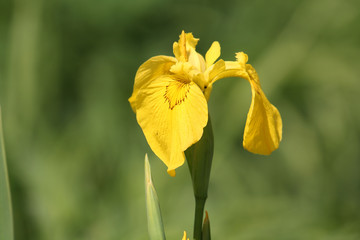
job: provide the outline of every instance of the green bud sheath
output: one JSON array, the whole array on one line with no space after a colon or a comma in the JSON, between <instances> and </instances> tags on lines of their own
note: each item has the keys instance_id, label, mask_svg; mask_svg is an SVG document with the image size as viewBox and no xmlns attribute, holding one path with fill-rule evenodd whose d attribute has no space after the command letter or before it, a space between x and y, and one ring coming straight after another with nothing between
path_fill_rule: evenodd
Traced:
<instances>
[{"instance_id":1,"label":"green bud sheath","mask_svg":"<svg viewBox=\"0 0 360 240\"><path fill-rule=\"evenodd\" d=\"M185 151L186 158L188 163L193 185L193 187L195 198L195 212L194 235L194 239L198 240L202 240L202 223L203 217L204 207L207 197L210 174L212 162L214 147L214 140L211 122L209 114L207 126L204 129L203 135L200 140Z\"/></svg>"},{"instance_id":2,"label":"green bud sheath","mask_svg":"<svg viewBox=\"0 0 360 240\"><path fill-rule=\"evenodd\" d=\"M150 164L148 158L146 153L145 158L145 191L148 226L149 239L154 240L165 240L165 236L160 207L156 191L152 181Z\"/></svg>"},{"instance_id":3,"label":"green bud sheath","mask_svg":"<svg viewBox=\"0 0 360 240\"><path fill-rule=\"evenodd\" d=\"M208 212L206 211L205 217L203 225L202 234L202 240L211 240L210 227L210 223L208 215Z\"/></svg>"},{"instance_id":4,"label":"green bud sheath","mask_svg":"<svg viewBox=\"0 0 360 240\"><path fill-rule=\"evenodd\" d=\"M196 198L206 199L207 195L212 161L214 148L214 140L211 122L209 114L208 123L204 130L202 138L196 143L190 147L185 151L186 158L188 163L192 179L194 192Z\"/></svg>"}]
</instances>

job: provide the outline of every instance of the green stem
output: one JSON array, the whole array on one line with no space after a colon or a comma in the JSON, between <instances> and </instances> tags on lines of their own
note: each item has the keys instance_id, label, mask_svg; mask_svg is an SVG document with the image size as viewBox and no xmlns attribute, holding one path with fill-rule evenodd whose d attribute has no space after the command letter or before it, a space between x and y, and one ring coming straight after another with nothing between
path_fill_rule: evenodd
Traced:
<instances>
[{"instance_id":1,"label":"green stem","mask_svg":"<svg viewBox=\"0 0 360 240\"><path fill-rule=\"evenodd\" d=\"M204 130L203 135L199 141L190 147L185 151L186 158L188 163L192 181L195 199L195 209L194 232L194 239L198 240L202 240L202 227L204 211L204 207L207 197L208 188L211 168L213 155L214 145L214 141L210 117L209 115L208 123Z\"/></svg>"},{"instance_id":2,"label":"green stem","mask_svg":"<svg viewBox=\"0 0 360 240\"><path fill-rule=\"evenodd\" d=\"M202 225L204 212L204 208L206 200L206 198L196 198L195 201L195 212L194 231L194 239L197 240L201 240L202 238Z\"/></svg>"}]
</instances>

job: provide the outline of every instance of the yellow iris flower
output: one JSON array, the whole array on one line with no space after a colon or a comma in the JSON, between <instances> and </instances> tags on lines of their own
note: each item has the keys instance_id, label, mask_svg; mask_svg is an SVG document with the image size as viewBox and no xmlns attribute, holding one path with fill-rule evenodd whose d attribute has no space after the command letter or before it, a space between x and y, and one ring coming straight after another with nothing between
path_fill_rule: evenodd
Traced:
<instances>
[{"instance_id":1,"label":"yellow iris flower","mask_svg":"<svg viewBox=\"0 0 360 240\"><path fill-rule=\"evenodd\" d=\"M203 133L203 129L208 123L208 108L207 104L214 82L220 79L228 77L239 77L249 81L252 92L252 101L248 114L243 139L243 147L253 153L267 155L278 148L282 137L282 121L279 112L267 99L261 88L258 76L255 70L248 62L248 57L243 51L236 54L237 61L225 61L221 59L216 61L220 55L220 44L215 40L204 57L196 52L195 48L199 39L194 38L192 34L182 31L178 42L174 42L173 49L175 57L165 56L154 56L141 65L136 73L134 87L132 95L129 99L132 108L148 142L154 153L167 165L169 174L175 177L175 169L183 164L185 160L184 151L192 145L200 140Z\"/></svg>"}]
</instances>

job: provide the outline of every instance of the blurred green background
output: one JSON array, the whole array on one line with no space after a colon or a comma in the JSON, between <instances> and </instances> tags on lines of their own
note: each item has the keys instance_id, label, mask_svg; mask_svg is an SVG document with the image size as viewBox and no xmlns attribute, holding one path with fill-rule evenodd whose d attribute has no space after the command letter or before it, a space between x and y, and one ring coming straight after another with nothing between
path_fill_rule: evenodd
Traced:
<instances>
[{"instance_id":1,"label":"blurred green background","mask_svg":"<svg viewBox=\"0 0 360 240\"><path fill-rule=\"evenodd\" d=\"M209 104L215 136L215 151L207 205L211 223L213 239L319 239L334 240L360 239L360 3L356 0L293 0L218 1L112 0L51 0L6 0L0 2L0 101L3 111L5 137L15 219L16 240L111 239L147 239L147 230L144 195L144 154L148 152L161 205L168 239L181 239L183 230L192 231L194 203L190 178L186 164L178 170L175 179L167 175L165 166L150 150L127 100L131 93L136 69L147 59L156 55L172 55L172 44L183 29L199 38L198 51L204 55L214 39L222 45L222 59L234 60L234 52L245 51L259 74L263 89L271 102L279 109L283 119L283 140L278 150L268 157L248 153L242 147L242 136L251 97L249 84L243 79L224 79L215 85Z\"/></svg>"}]
</instances>

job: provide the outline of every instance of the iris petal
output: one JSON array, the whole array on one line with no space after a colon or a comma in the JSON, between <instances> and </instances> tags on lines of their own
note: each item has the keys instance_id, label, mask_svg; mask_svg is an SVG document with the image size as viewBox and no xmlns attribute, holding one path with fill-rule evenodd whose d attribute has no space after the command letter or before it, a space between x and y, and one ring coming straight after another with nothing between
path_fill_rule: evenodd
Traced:
<instances>
[{"instance_id":1,"label":"iris petal","mask_svg":"<svg viewBox=\"0 0 360 240\"><path fill-rule=\"evenodd\" d=\"M282 120L279 112L276 107L271 104L268 100L260 87L259 80L257 75L255 71L251 65L247 64L247 68L249 73L250 78L250 82L252 93L252 100L250 108L248 113L243 139L243 144L244 148L253 153L267 155L271 154L271 152L277 149L282 138Z\"/></svg>"},{"instance_id":2,"label":"iris petal","mask_svg":"<svg viewBox=\"0 0 360 240\"><path fill-rule=\"evenodd\" d=\"M179 35L179 40L178 42L174 42L173 47L173 52L175 57L180 61L188 61L189 57L190 54L195 51L196 46L199 40L198 38L194 38L192 33L185 33L183 30L180 36Z\"/></svg>"},{"instance_id":3,"label":"iris petal","mask_svg":"<svg viewBox=\"0 0 360 240\"><path fill-rule=\"evenodd\" d=\"M207 70L209 75L210 82L209 89L210 90L213 83L220 79L230 77L240 77L248 80L251 86L252 94L252 100L245 127L243 141L244 148L253 153L268 155L279 147L282 136L282 120L279 112L267 99L261 88L258 76L254 68L250 64L246 64L248 57L245 53L241 52L236 54L237 61L226 61L220 60L213 65ZM208 94L206 90L205 95L208 99Z\"/></svg>"},{"instance_id":4,"label":"iris petal","mask_svg":"<svg viewBox=\"0 0 360 240\"><path fill-rule=\"evenodd\" d=\"M162 56L156 56L151 58L141 65L138 70L136 74L135 79L133 91L132 95L129 99L129 101L134 112L136 113L136 108L135 104L137 96L138 93L140 89L147 86L154 78L158 78L159 76L169 74L169 69L170 71L171 66L175 64L176 60L174 57Z\"/></svg>"},{"instance_id":5,"label":"iris petal","mask_svg":"<svg viewBox=\"0 0 360 240\"><path fill-rule=\"evenodd\" d=\"M206 99L198 86L192 82L187 83L179 81L167 76L163 76L153 80L147 87L140 89L136 100L137 120L143 131L148 143L155 154L167 165L169 174L173 176L175 173L174 169L182 165L185 160L184 151L193 144L200 140L203 133L203 129L206 125L208 120L208 111Z\"/></svg>"},{"instance_id":6,"label":"iris petal","mask_svg":"<svg viewBox=\"0 0 360 240\"><path fill-rule=\"evenodd\" d=\"M220 45L219 42L215 41L214 41L211 46L207 52L205 56L206 64L207 69L210 66L220 57L221 51Z\"/></svg>"}]
</instances>

